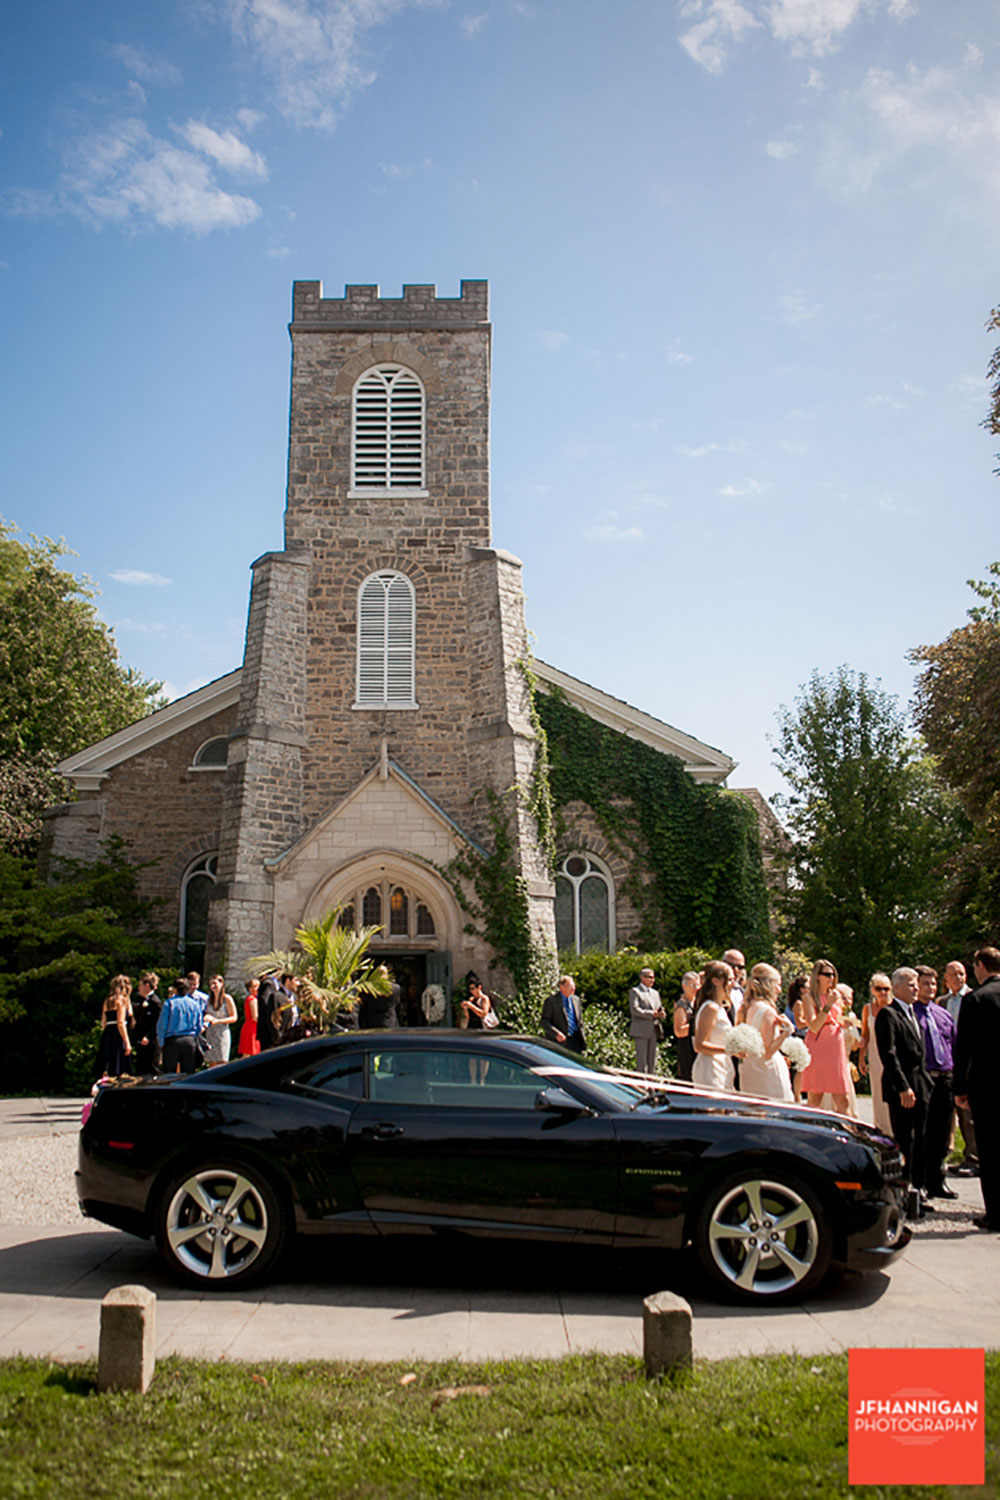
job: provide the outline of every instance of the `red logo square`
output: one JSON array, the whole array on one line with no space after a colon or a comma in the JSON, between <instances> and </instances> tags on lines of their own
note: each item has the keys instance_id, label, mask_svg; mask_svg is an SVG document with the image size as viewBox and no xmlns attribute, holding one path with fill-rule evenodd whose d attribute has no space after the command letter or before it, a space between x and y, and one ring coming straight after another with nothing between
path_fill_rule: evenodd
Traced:
<instances>
[{"instance_id":1,"label":"red logo square","mask_svg":"<svg viewBox=\"0 0 1000 1500\"><path fill-rule=\"evenodd\" d=\"M984 1351L959 1349L850 1349L849 1354L849 1484L984 1484Z\"/></svg>"}]
</instances>

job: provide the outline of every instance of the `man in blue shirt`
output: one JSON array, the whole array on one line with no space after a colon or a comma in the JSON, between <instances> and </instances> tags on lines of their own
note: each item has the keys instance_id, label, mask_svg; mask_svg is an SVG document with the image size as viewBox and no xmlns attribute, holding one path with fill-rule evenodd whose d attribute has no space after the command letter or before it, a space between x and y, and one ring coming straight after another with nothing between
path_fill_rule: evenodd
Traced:
<instances>
[{"instance_id":1,"label":"man in blue shirt","mask_svg":"<svg viewBox=\"0 0 1000 1500\"><path fill-rule=\"evenodd\" d=\"M184 980L177 985L172 985L163 1004L157 1024L157 1038L162 1054L162 1070L164 1074L192 1074L198 1065L197 1042L204 1021L205 999L196 998L197 993L187 993ZM192 976L188 976L188 984Z\"/></svg>"},{"instance_id":2,"label":"man in blue shirt","mask_svg":"<svg viewBox=\"0 0 1000 1500\"><path fill-rule=\"evenodd\" d=\"M925 1135L926 1192L929 1198L957 1199L958 1194L945 1183L945 1169L949 1146L954 1106L952 1085L955 1024L948 1010L934 1003L937 990L937 972L928 965L917 965L918 996L912 1007L924 1038L925 1066L931 1080L931 1094L928 1102Z\"/></svg>"}]
</instances>

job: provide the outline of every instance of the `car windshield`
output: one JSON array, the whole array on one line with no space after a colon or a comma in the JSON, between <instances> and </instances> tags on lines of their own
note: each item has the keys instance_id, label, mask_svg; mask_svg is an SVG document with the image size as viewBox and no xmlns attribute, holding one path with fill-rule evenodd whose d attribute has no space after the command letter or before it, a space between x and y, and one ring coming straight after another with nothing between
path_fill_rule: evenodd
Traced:
<instances>
[{"instance_id":1,"label":"car windshield","mask_svg":"<svg viewBox=\"0 0 1000 1500\"><path fill-rule=\"evenodd\" d=\"M598 1095L601 1103L618 1110L630 1110L648 1102L662 1103L665 1096L662 1090L651 1091L646 1087L617 1076L611 1072L581 1060L552 1052L540 1046L529 1045L527 1049L536 1054L532 1070L540 1077L555 1084L579 1084L589 1096Z\"/></svg>"}]
</instances>

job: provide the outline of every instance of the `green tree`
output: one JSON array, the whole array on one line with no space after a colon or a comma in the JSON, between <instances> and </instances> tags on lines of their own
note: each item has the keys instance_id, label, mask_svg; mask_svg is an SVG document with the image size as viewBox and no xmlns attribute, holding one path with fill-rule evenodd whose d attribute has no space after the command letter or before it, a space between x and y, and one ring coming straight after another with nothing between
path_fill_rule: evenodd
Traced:
<instances>
[{"instance_id":1,"label":"green tree","mask_svg":"<svg viewBox=\"0 0 1000 1500\"><path fill-rule=\"evenodd\" d=\"M815 672L791 709L784 707L778 712L779 732L774 744L776 763L790 790L775 799L793 838L787 854L789 880L781 911L787 938L812 953L829 955L852 983L862 984L874 969L916 959L937 934L939 894L946 866L967 832L967 825L921 744L911 734L897 700L863 674L841 667L827 677Z\"/></svg>"},{"instance_id":2,"label":"green tree","mask_svg":"<svg viewBox=\"0 0 1000 1500\"><path fill-rule=\"evenodd\" d=\"M28 845L37 834L41 809L59 799L59 783L52 773L56 761L141 718L155 706L160 686L121 664L113 634L96 613L94 585L58 566L69 553L64 543L32 537L26 542L17 539L16 527L0 518L0 838L8 848Z\"/></svg>"},{"instance_id":3,"label":"green tree","mask_svg":"<svg viewBox=\"0 0 1000 1500\"><path fill-rule=\"evenodd\" d=\"M63 1085L67 1039L93 1027L110 977L120 971L134 976L146 966L165 972L158 959L176 946L156 930L157 903L141 900L137 893L137 867L128 862L121 840L111 840L93 866L73 861L60 861L53 880L41 879L31 858L0 850L0 1092L59 1092Z\"/></svg>"},{"instance_id":4,"label":"green tree","mask_svg":"<svg viewBox=\"0 0 1000 1500\"><path fill-rule=\"evenodd\" d=\"M909 658L922 669L917 681L914 709L916 722L936 758L943 777L953 790L974 831L952 861L947 895L952 909L981 938L1000 939L1000 580L1000 563L992 563L987 581L969 581L981 603L969 609L969 622L951 632L940 644L917 647Z\"/></svg>"}]
</instances>

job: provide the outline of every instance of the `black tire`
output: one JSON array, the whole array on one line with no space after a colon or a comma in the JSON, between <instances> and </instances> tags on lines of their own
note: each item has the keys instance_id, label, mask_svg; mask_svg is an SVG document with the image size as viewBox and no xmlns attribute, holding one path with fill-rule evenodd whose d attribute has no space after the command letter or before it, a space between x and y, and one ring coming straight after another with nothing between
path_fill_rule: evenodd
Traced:
<instances>
[{"instance_id":1,"label":"black tire","mask_svg":"<svg viewBox=\"0 0 1000 1500\"><path fill-rule=\"evenodd\" d=\"M192 1165L171 1177L158 1197L155 1226L157 1246L169 1269L183 1281L207 1290L232 1291L265 1278L281 1257L288 1239L288 1215L278 1193L261 1171L236 1160L222 1158Z\"/></svg>"},{"instance_id":2,"label":"black tire","mask_svg":"<svg viewBox=\"0 0 1000 1500\"><path fill-rule=\"evenodd\" d=\"M715 1288L736 1301L770 1305L803 1299L817 1288L829 1270L834 1242L831 1223L812 1187L780 1167L773 1170L743 1170L712 1186L701 1206L695 1227L694 1246L701 1268Z\"/></svg>"}]
</instances>

